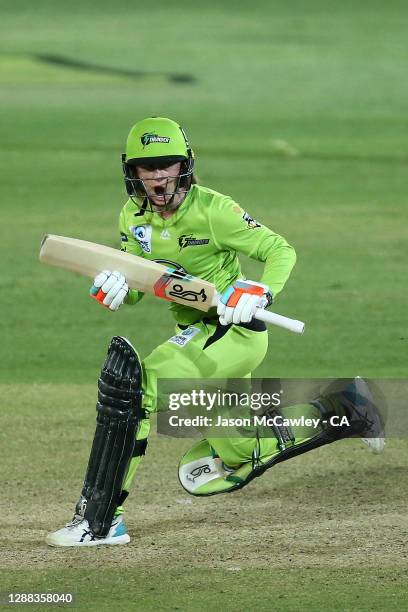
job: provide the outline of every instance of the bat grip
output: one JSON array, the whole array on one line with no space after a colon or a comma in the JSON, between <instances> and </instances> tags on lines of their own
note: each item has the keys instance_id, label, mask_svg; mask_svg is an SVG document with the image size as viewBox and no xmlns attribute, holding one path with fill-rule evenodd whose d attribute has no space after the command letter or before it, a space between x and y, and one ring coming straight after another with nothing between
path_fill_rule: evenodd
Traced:
<instances>
[{"instance_id":1,"label":"bat grip","mask_svg":"<svg viewBox=\"0 0 408 612\"><path fill-rule=\"evenodd\" d=\"M286 317L263 309L258 309L255 314L255 318L264 322L270 324L280 327L299 334L303 334L305 326L304 322Z\"/></svg>"},{"instance_id":2,"label":"bat grip","mask_svg":"<svg viewBox=\"0 0 408 612\"><path fill-rule=\"evenodd\" d=\"M263 309L259 308L254 316L257 319L265 322L288 330L294 333L303 334L305 327L304 322L286 317ZM220 295L216 294L213 299L212 304L213 306L217 306L219 301L219 296Z\"/></svg>"}]
</instances>

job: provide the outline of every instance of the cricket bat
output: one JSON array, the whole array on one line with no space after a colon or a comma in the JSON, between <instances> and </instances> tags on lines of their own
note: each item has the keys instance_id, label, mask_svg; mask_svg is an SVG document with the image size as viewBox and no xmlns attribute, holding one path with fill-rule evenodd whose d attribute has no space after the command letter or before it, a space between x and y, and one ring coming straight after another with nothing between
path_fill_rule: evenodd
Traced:
<instances>
[{"instance_id":1,"label":"cricket bat","mask_svg":"<svg viewBox=\"0 0 408 612\"><path fill-rule=\"evenodd\" d=\"M99 244L73 238L49 234L42 239L39 258L41 262L94 278L98 274L104 269L120 271L125 277L129 288L154 295L161 298L189 306L203 311L207 311L218 304L219 297L214 284L184 272L132 254ZM300 334L304 332L304 323L259 308L255 318Z\"/></svg>"}]
</instances>

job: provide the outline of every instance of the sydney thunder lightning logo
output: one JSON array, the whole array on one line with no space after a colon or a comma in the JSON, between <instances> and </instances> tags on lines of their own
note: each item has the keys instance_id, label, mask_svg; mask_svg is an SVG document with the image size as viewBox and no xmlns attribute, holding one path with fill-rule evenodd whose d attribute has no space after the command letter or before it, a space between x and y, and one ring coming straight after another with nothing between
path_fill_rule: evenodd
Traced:
<instances>
[{"instance_id":1,"label":"sydney thunder lightning logo","mask_svg":"<svg viewBox=\"0 0 408 612\"><path fill-rule=\"evenodd\" d=\"M157 134L153 133L149 132L151 133L144 133L141 137L141 142L144 148L145 147L152 143L167 143L171 142L169 137L160 136Z\"/></svg>"}]
</instances>

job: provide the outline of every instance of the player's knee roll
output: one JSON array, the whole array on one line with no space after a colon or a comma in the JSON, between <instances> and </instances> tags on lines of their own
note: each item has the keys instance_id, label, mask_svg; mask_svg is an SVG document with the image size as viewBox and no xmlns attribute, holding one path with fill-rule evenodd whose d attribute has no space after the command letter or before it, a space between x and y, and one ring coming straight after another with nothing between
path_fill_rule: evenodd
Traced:
<instances>
[{"instance_id":1,"label":"player's knee roll","mask_svg":"<svg viewBox=\"0 0 408 612\"><path fill-rule=\"evenodd\" d=\"M102 368L98 382L98 396L97 411L106 414L112 414L112 412L118 416L123 412L127 414L129 412L137 413L140 402L142 373L139 358L130 343L125 339L121 337L114 337L111 342L109 347L107 356ZM142 414L140 410L138 416L142 418Z\"/></svg>"}]
</instances>

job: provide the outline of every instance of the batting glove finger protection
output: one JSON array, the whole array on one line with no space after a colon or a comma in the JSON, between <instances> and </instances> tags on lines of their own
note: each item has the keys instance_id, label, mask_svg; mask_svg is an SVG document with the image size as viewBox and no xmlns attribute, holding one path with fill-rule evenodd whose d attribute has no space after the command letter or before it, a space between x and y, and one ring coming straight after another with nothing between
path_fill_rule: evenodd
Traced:
<instances>
[{"instance_id":1,"label":"batting glove finger protection","mask_svg":"<svg viewBox=\"0 0 408 612\"><path fill-rule=\"evenodd\" d=\"M93 285L90 290L91 297L92 297L111 310L116 311L123 302L129 290L125 277L119 271L113 271L105 270L97 275L94 280Z\"/></svg>"},{"instance_id":2,"label":"batting glove finger protection","mask_svg":"<svg viewBox=\"0 0 408 612\"><path fill-rule=\"evenodd\" d=\"M93 282L93 287L92 285L91 292L93 288L100 289L104 283L105 283L107 279L112 273L110 270L104 270L96 276Z\"/></svg>"},{"instance_id":3,"label":"batting glove finger protection","mask_svg":"<svg viewBox=\"0 0 408 612\"><path fill-rule=\"evenodd\" d=\"M125 280L125 278L121 273L117 271L113 271L106 280L101 287L102 291L106 294L110 292L113 287L119 283L123 284Z\"/></svg>"},{"instance_id":4,"label":"batting glove finger protection","mask_svg":"<svg viewBox=\"0 0 408 612\"><path fill-rule=\"evenodd\" d=\"M128 286L126 282L119 291L112 301L109 306L110 310L115 311L123 304L124 300L125 299L128 292Z\"/></svg>"}]
</instances>

